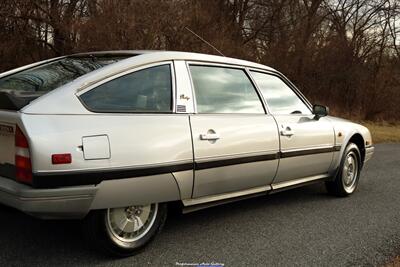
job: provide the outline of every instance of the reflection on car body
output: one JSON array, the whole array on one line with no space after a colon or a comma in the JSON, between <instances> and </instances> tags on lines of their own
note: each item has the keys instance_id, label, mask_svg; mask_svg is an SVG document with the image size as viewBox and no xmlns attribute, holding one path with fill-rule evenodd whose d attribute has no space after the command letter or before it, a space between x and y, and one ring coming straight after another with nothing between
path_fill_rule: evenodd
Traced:
<instances>
[{"instance_id":1,"label":"reflection on car body","mask_svg":"<svg viewBox=\"0 0 400 267\"><path fill-rule=\"evenodd\" d=\"M312 182L325 182L329 192L339 196L348 196L356 190L363 164L373 155L371 135L367 128L349 121L329 116L327 107L312 105L289 80L276 70L256 63L230 58L193 53L140 51L116 51L78 54L35 63L0 75L0 202L41 218L84 218L88 236L101 248L116 255L131 255L146 245L161 228L165 221L169 202L181 203L184 213L238 199L286 189Z\"/></svg>"}]
</instances>

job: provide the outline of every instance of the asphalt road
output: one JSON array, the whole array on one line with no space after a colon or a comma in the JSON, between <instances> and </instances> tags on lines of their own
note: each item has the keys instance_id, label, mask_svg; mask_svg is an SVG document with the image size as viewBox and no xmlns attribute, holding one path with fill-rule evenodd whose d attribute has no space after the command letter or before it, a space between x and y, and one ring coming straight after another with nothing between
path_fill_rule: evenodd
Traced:
<instances>
[{"instance_id":1,"label":"asphalt road","mask_svg":"<svg viewBox=\"0 0 400 267\"><path fill-rule=\"evenodd\" d=\"M322 185L313 185L280 193L217 207L185 215L171 214L163 231L142 253L134 257L122 259L113 259L93 251L82 239L80 223L76 221L43 221L32 218L12 209L0 205L0 266L80 266L84 265L113 266L179 266L175 263L222 263L226 266L375 266L380 266L400 252L400 145L385 144L376 146L376 153L374 157L364 169L358 190L353 196L346 198L337 198L329 196Z\"/></svg>"}]
</instances>

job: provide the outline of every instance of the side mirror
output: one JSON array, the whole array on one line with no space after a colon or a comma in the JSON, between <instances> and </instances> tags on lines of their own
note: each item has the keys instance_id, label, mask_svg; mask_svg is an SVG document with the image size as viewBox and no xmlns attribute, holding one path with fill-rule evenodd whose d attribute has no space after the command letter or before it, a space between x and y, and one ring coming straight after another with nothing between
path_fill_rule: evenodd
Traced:
<instances>
[{"instance_id":1,"label":"side mirror","mask_svg":"<svg viewBox=\"0 0 400 267\"><path fill-rule=\"evenodd\" d=\"M320 118L328 115L329 113L329 108L325 106L316 104L317 105L313 105L313 114L314 114L316 119L318 120Z\"/></svg>"}]
</instances>

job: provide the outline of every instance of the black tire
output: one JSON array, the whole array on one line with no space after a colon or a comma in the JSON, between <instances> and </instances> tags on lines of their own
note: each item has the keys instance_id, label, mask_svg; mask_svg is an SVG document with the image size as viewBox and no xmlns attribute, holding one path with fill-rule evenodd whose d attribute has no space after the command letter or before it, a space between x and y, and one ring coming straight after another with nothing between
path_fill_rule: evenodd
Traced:
<instances>
[{"instance_id":1,"label":"black tire","mask_svg":"<svg viewBox=\"0 0 400 267\"><path fill-rule=\"evenodd\" d=\"M112 209L91 211L83 222L84 233L90 246L94 246L95 248L112 256L119 257L126 257L134 255L138 253L146 247L162 229L165 223L167 215L167 204L152 204L158 206L157 210L151 225L146 229L146 233L138 239L133 241L120 241L110 228L109 213Z\"/></svg>"},{"instance_id":2,"label":"black tire","mask_svg":"<svg viewBox=\"0 0 400 267\"><path fill-rule=\"evenodd\" d=\"M349 143L346 147L340 164L339 169L334 180L326 182L326 187L329 194L341 197L345 197L350 195L355 192L359 181L361 169L362 169L361 154L359 149L357 145L353 143ZM350 176L351 172L345 172L351 168L345 168L346 162L350 167L348 161L354 161L354 165L353 165L355 169L353 177L350 184Z\"/></svg>"}]
</instances>

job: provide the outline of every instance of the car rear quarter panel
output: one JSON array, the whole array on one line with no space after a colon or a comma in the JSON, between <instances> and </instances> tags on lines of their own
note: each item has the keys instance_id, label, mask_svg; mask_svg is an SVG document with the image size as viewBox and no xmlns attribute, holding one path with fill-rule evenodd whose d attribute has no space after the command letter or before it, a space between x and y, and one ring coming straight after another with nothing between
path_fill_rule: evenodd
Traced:
<instances>
[{"instance_id":1,"label":"car rear quarter panel","mask_svg":"<svg viewBox=\"0 0 400 267\"><path fill-rule=\"evenodd\" d=\"M33 171L37 173L43 172L76 171L84 171L102 168L113 168L138 167L149 165L192 161L193 156L191 147L191 139L187 116L183 115L107 115L25 115L24 120L24 125L29 136L33 161ZM88 136L97 136L104 135L108 136L110 147L111 157L107 159L91 160L85 160L82 148L82 138ZM72 153L72 164L53 165L51 161L51 154Z\"/></svg>"},{"instance_id":2,"label":"car rear quarter panel","mask_svg":"<svg viewBox=\"0 0 400 267\"><path fill-rule=\"evenodd\" d=\"M82 115L25 115L23 117L25 129L29 139L33 170L35 174L83 173L97 171L101 177L101 170L114 170L142 168L157 166L189 163L193 163L193 156L190 129L188 116L184 114L134 114L104 114ZM150 185L153 189L152 193L160 196L151 200L168 201L180 199L180 193L186 196L191 195L193 175L188 175L186 170L185 175L177 173L145 177L145 180L138 178L104 181L99 185L98 198L94 204L96 208L103 208L104 198L110 199L113 193L115 201L109 203L108 205L127 203L125 200L135 195L131 192L137 192L136 203L145 202L151 198L142 195L151 190ZM110 158L90 160L85 159L82 147L82 138L88 136L97 136L99 135L108 137L110 149ZM62 154L71 152L72 158L71 164L65 164L53 165L51 158L53 154ZM186 191L181 193L177 184L181 179L185 176L184 187ZM120 189L117 194L116 188ZM131 190L120 190L124 188ZM175 179L174 175L180 179Z\"/></svg>"}]
</instances>

